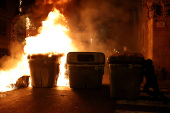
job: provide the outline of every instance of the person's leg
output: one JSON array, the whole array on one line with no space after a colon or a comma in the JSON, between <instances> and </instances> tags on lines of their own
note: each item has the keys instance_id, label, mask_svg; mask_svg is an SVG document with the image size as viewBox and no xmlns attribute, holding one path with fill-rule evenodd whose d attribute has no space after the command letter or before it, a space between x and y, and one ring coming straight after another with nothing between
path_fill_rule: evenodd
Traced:
<instances>
[{"instance_id":1,"label":"person's leg","mask_svg":"<svg viewBox=\"0 0 170 113\"><path fill-rule=\"evenodd\" d=\"M152 83L152 87L154 91L153 93L153 97L157 98L158 97L162 95L162 94L159 90L158 83L156 81Z\"/></svg>"},{"instance_id":2,"label":"person's leg","mask_svg":"<svg viewBox=\"0 0 170 113\"><path fill-rule=\"evenodd\" d=\"M152 87L154 91L154 97L159 97L159 96L165 101L168 99L159 89L158 83L156 82L152 84L154 85Z\"/></svg>"},{"instance_id":3,"label":"person's leg","mask_svg":"<svg viewBox=\"0 0 170 113\"><path fill-rule=\"evenodd\" d=\"M149 95L152 96L154 96L154 92L149 90L149 89L151 86L151 84L147 82L146 83L143 88L143 91Z\"/></svg>"}]
</instances>

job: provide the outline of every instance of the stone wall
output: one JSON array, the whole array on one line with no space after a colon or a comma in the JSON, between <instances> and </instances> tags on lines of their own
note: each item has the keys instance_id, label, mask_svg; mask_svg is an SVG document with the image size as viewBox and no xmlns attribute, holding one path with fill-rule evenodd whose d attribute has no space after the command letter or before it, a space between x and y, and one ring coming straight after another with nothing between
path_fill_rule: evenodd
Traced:
<instances>
[{"instance_id":1,"label":"stone wall","mask_svg":"<svg viewBox=\"0 0 170 113\"><path fill-rule=\"evenodd\" d=\"M12 37L12 32L11 32L13 28L15 22L13 21L17 18L15 16L18 14L19 10L19 0L0 0L0 48L8 48L8 46L11 40L15 40Z\"/></svg>"},{"instance_id":2,"label":"stone wall","mask_svg":"<svg viewBox=\"0 0 170 113\"><path fill-rule=\"evenodd\" d=\"M141 13L142 15L140 19L140 23L142 32L140 32L140 35L142 36L139 37L142 42L140 49L140 50L143 54L145 57L145 59L152 59L155 67L155 69L159 79L162 79L162 75L163 76L161 72L162 68L167 68L165 69L169 72L168 73L167 79L170 79L170 0L143 0L143 7Z\"/></svg>"}]
</instances>

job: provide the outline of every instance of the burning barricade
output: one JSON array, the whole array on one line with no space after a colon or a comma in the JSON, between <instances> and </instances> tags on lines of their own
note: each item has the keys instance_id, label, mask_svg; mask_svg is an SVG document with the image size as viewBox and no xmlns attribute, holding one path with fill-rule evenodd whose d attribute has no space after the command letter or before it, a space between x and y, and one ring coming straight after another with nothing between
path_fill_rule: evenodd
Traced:
<instances>
[{"instance_id":1,"label":"burning barricade","mask_svg":"<svg viewBox=\"0 0 170 113\"><path fill-rule=\"evenodd\" d=\"M61 54L57 55L53 55L49 56L49 55L38 54L36 55L30 55L28 56L29 62L30 72L31 82L31 86L34 87L52 87L56 85L57 84L57 80L59 75L59 64L58 59L64 55Z\"/></svg>"},{"instance_id":2,"label":"burning barricade","mask_svg":"<svg viewBox=\"0 0 170 113\"><path fill-rule=\"evenodd\" d=\"M11 67L9 63L9 61L7 61L5 66L10 68L0 71L0 92L9 91L17 88L12 87L15 86L16 82L18 87L24 86L28 86L23 84L25 79L24 79L23 75L31 75L31 81L30 81L33 87L51 87L55 85L56 83L56 79L58 78L57 86L64 86L68 84L68 80L66 79L65 78L65 74L64 76L66 70L64 66L66 62L66 56L65 56L68 52L69 51L73 51L73 46L72 48L71 40L68 35L69 28L66 25L67 22L64 16L60 12L60 11L54 8L49 14L45 21L42 21L42 25L38 30L38 34L34 36L30 36L29 37L29 32L27 32L28 36L25 40L24 51L22 51L20 56L16 61L14 57L12 61L13 63L11 64L15 64L15 66ZM26 24L31 25L31 21L27 21L28 23ZM50 55L47 53L53 53L55 54L50 56ZM28 26L27 30L31 30ZM14 46L12 46L12 48L17 48ZM59 55L63 54L63 56ZM11 88L11 84L13 84L12 86ZM28 18L25 19L29 20ZM53 82L48 82L51 81Z\"/></svg>"}]
</instances>

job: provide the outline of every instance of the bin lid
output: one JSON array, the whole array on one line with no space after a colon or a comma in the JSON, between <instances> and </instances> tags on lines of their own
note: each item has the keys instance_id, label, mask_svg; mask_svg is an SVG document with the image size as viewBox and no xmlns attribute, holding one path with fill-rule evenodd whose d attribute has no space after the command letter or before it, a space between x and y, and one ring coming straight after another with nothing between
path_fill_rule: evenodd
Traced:
<instances>
[{"instance_id":1,"label":"bin lid","mask_svg":"<svg viewBox=\"0 0 170 113\"><path fill-rule=\"evenodd\" d=\"M67 64L80 64L84 65L85 64L92 65L96 65L103 64L101 65L105 64L105 55L101 52L69 52L67 55Z\"/></svg>"},{"instance_id":2,"label":"bin lid","mask_svg":"<svg viewBox=\"0 0 170 113\"><path fill-rule=\"evenodd\" d=\"M27 59L32 60L52 60L54 61L59 60L57 59L63 56L62 54L54 55L49 56L49 54L35 54L33 55L29 55L28 54Z\"/></svg>"},{"instance_id":3,"label":"bin lid","mask_svg":"<svg viewBox=\"0 0 170 113\"><path fill-rule=\"evenodd\" d=\"M143 64L145 60L143 55L139 53L127 53L125 54L118 53L111 55L108 59L108 61L107 59L108 64Z\"/></svg>"}]
</instances>

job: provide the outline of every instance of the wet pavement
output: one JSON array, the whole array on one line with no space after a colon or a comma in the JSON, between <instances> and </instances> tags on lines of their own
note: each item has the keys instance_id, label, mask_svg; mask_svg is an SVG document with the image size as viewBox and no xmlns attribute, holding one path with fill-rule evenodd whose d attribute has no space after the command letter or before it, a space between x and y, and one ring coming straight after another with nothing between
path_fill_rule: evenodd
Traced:
<instances>
[{"instance_id":1,"label":"wet pavement","mask_svg":"<svg viewBox=\"0 0 170 113\"><path fill-rule=\"evenodd\" d=\"M14 91L2 92L0 94L0 113L146 113L159 113L157 112L164 113L169 113L170 111L170 103L168 104L164 104L164 102L159 99L154 99L146 94L142 92L142 90L144 83L141 85L140 98L137 100L121 100L110 98L109 76L107 74L105 75L104 75L102 88L98 89L72 89L67 86L58 86L51 88L34 88L30 87L13 90ZM170 81L165 80L167 81L159 81L159 85L160 89L166 96L170 98Z\"/></svg>"},{"instance_id":2,"label":"wet pavement","mask_svg":"<svg viewBox=\"0 0 170 113\"><path fill-rule=\"evenodd\" d=\"M103 84L102 88L100 89L71 89L67 86L60 86L52 88L34 88L30 87L18 89L11 91L0 93L0 113L101 113L106 112L104 113L123 112L165 112L169 113L170 111L170 104L164 104L164 102L159 99L155 100L146 94L141 91L140 97L139 100L118 100L111 98L110 97L110 93L109 84ZM170 91L166 88L160 89L168 96L170 96Z\"/></svg>"}]
</instances>

